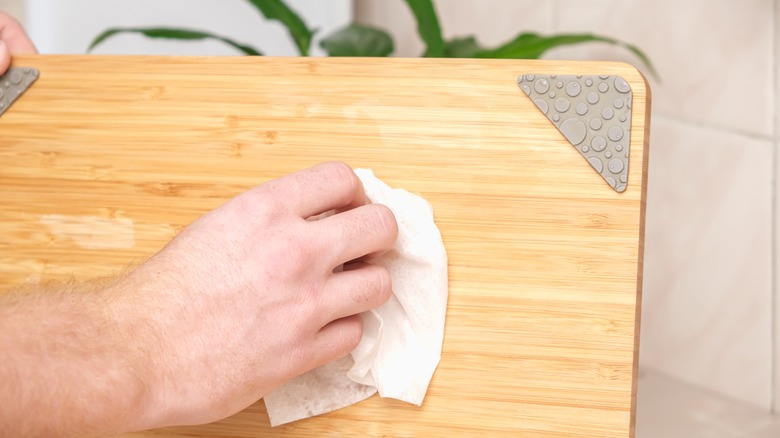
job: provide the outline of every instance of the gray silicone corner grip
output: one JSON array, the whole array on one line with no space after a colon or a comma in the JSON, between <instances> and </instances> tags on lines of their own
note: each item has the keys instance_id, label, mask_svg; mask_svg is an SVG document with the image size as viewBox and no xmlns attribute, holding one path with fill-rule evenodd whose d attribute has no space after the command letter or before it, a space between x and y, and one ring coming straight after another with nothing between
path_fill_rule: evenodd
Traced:
<instances>
[{"instance_id":1,"label":"gray silicone corner grip","mask_svg":"<svg viewBox=\"0 0 780 438\"><path fill-rule=\"evenodd\" d=\"M619 76L602 75L598 76L566 76L525 74L518 78L518 84L522 90L613 189L619 192L625 192L628 180L632 94L631 87L625 79Z\"/></svg>"},{"instance_id":2,"label":"gray silicone corner grip","mask_svg":"<svg viewBox=\"0 0 780 438\"><path fill-rule=\"evenodd\" d=\"M15 67L9 69L2 75L0 75L0 116L9 109L12 104L39 78L39 70L28 67Z\"/></svg>"}]
</instances>

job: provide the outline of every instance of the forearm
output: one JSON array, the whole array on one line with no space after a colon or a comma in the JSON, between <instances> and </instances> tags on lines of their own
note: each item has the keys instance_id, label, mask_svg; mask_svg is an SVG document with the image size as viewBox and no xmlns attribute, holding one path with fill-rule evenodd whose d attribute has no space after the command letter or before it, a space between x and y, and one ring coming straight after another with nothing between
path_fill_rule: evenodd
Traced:
<instances>
[{"instance_id":1,"label":"forearm","mask_svg":"<svg viewBox=\"0 0 780 438\"><path fill-rule=\"evenodd\" d=\"M122 298L126 284L120 280L86 285L56 288L52 290L31 290L0 296L0 405L0 436L83 436L111 434L144 427L152 397L149 386L152 373L147 359L135 337L142 335L143 326L132 322L133 311Z\"/></svg>"},{"instance_id":2,"label":"forearm","mask_svg":"<svg viewBox=\"0 0 780 438\"><path fill-rule=\"evenodd\" d=\"M163 250L129 274L113 282L0 297L0 436L65 436L106 435L171 425L198 424L219 420L240 411L291 378L346 355L357 346L362 334L362 313L383 305L392 293L389 274L383 267L354 261L391 250L397 237L397 222L387 207L368 204L359 178L344 163L325 163L253 188L198 219L179 234ZM320 221L306 220L330 211L340 212ZM335 268L350 265L344 272Z\"/></svg>"}]
</instances>

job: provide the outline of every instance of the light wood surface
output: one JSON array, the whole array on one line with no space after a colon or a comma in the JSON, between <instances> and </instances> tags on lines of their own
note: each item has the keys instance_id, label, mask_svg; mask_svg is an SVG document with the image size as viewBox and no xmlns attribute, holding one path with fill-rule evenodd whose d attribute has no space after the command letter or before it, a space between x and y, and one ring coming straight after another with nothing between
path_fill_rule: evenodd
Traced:
<instances>
[{"instance_id":1,"label":"light wood surface","mask_svg":"<svg viewBox=\"0 0 780 438\"><path fill-rule=\"evenodd\" d=\"M86 278L106 275L155 253L182 227L241 191L272 178L327 160L344 160L354 167L369 167L386 182L424 196L432 204L449 256L450 293L443 356L422 408L376 397L334 413L271 429L261 402L230 418L211 425L165 429L131 436L311 437L518 436L626 437L633 434L640 298L649 97L645 81L635 69L624 64L477 60L206 58L40 56L14 59L14 65L39 67L42 77L0 120L0 288L71 277ZM633 87L631 162L627 191L620 194L611 189L517 87L518 74L618 74Z\"/></svg>"}]
</instances>

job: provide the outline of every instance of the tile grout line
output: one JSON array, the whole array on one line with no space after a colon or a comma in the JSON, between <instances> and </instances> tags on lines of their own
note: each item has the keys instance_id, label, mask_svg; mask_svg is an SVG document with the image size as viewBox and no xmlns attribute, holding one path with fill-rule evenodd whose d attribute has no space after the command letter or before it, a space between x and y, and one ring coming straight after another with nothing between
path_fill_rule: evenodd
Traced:
<instances>
[{"instance_id":1,"label":"tile grout line","mask_svg":"<svg viewBox=\"0 0 780 438\"><path fill-rule=\"evenodd\" d=\"M780 354L778 350L778 297L778 243L778 174L778 148L780 144L780 127L778 123L780 116L780 86L776 83L780 75L780 70L778 56L778 48L780 33L778 18L780 11L780 0L775 0L772 4L772 42L771 47L772 51L772 92L774 97L773 112L774 142L772 152L772 184L771 191L772 195L770 216L771 220L770 234L771 238L771 284L770 307L771 311L770 326L770 352L770 386L771 390L770 399L770 412L777 413L778 405L777 395L780 391L778 376L778 358Z\"/></svg>"},{"instance_id":2,"label":"tile grout line","mask_svg":"<svg viewBox=\"0 0 780 438\"><path fill-rule=\"evenodd\" d=\"M743 130L732 128L725 128L719 125L700 121L685 119L675 116L668 115L662 112L654 112L652 115L653 119L662 121L669 123L713 131L743 136L755 140L767 141L774 142L778 140L774 134L765 135Z\"/></svg>"}]
</instances>

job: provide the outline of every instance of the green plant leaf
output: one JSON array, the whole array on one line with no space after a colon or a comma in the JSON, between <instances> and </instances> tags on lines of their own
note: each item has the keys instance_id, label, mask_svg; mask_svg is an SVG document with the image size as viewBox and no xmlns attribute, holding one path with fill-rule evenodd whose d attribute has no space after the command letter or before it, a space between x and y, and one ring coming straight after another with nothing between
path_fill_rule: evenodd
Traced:
<instances>
[{"instance_id":1,"label":"green plant leaf","mask_svg":"<svg viewBox=\"0 0 780 438\"><path fill-rule=\"evenodd\" d=\"M335 32L321 41L322 48L326 50L330 56L387 57L394 51L394 44L390 35L383 30L373 27L356 24L352 24Z\"/></svg>"},{"instance_id":2,"label":"green plant leaf","mask_svg":"<svg viewBox=\"0 0 780 438\"><path fill-rule=\"evenodd\" d=\"M286 27L296 46L301 56L308 56L312 38L315 32L308 27L298 14L288 7L283 0L248 0L265 18L272 20L278 20Z\"/></svg>"},{"instance_id":3,"label":"green plant leaf","mask_svg":"<svg viewBox=\"0 0 780 438\"><path fill-rule=\"evenodd\" d=\"M231 46L248 55L260 56L262 53L250 46L239 43L231 39L206 32L186 29L168 28L111 28L98 35L91 43L88 48L88 51L92 51L96 47L108 39L118 34L127 33L139 33L150 38L157 38L181 40L195 40L212 39L220 41Z\"/></svg>"},{"instance_id":4,"label":"green plant leaf","mask_svg":"<svg viewBox=\"0 0 780 438\"><path fill-rule=\"evenodd\" d=\"M474 58L477 54L486 50L485 48L481 47L473 36L458 38L446 42L444 52L444 56L450 58Z\"/></svg>"},{"instance_id":5,"label":"green plant leaf","mask_svg":"<svg viewBox=\"0 0 780 438\"><path fill-rule=\"evenodd\" d=\"M445 54L445 45L438 17L434 6L432 0L405 0L416 19L418 27L418 33L426 46L425 57L443 57Z\"/></svg>"},{"instance_id":6,"label":"green plant leaf","mask_svg":"<svg viewBox=\"0 0 780 438\"><path fill-rule=\"evenodd\" d=\"M481 58L502 58L525 59L534 59L538 58L547 51L556 47L589 42L602 42L619 46L628 50L638 57L645 65L653 76L658 78L658 74L648 57L637 47L612 38L591 34L565 34L549 36L543 36L533 33L523 33L507 43L497 48L478 52L475 56Z\"/></svg>"}]
</instances>

